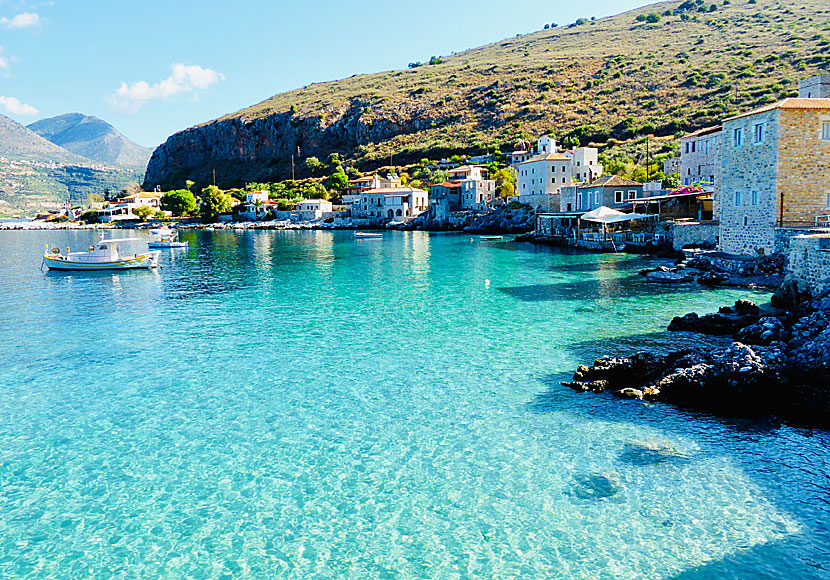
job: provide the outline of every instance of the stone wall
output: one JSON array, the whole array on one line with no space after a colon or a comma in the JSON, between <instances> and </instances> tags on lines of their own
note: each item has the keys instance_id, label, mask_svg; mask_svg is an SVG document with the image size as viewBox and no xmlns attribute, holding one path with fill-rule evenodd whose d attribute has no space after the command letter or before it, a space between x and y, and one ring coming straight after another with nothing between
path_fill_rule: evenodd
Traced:
<instances>
[{"instance_id":1,"label":"stone wall","mask_svg":"<svg viewBox=\"0 0 830 580\"><path fill-rule=\"evenodd\" d=\"M830 234L820 234L816 235L803 235L792 238L790 245L789 259L787 270L788 278L796 281L801 289L809 292L815 296L819 295L830 290Z\"/></svg>"},{"instance_id":2,"label":"stone wall","mask_svg":"<svg viewBox=\"0 0 830 580\"><path fill-rule=\"evenodd\" d=\"M821 139L821 121L830 121L830 109L782 109L779 116L780 132L780 140L778 170L778 191L783 197L783 215L778 215L779 219L783 217L783 226L796 224L809 226L814 225L816 216L830 214L828 195L830 195L830 141ZM776 208L781 214L781 207Z\"/></svg>"},{"instance_id":3,"label":"stone wall","mask_svg":"<svg viewBox=\"0 0 830 580\"><path fill-rule=\"evenodd\" d=\"M718 236L719 224L712 222L675 222L670 227L670 233L673 249L678 250L688 246L702 246L714 248L718 243Z\"/></svg>"},{"instance_id":4,"label":"stone wall","mask_svg":"<svg viewBox=\"0 0 830 580\"><path fill-rule=\"evenodd\" d=\"M778 109L724 121L720 151L722 174L716 186L720 217L719 249L725 253L745 255L773 254L775 247L775 225L777 201L778 158ZM764 142L755 142L755 128L756 124L764 124ZM735 129L742 129L742 145L735 146Z\"/></svg>"},{"instance_id":5,"label":"stone wall","mask_svg":"<svg viewBox=\"0 0 830 580\"><path fill-rule=\"evenodd\" d=\"M828 233L828 231L820 228L811 229L799 228L783 228L775 228L775 243L776 251L778 252L789 253L791 241L795 236Z\"/></svg>"}]
</instances>

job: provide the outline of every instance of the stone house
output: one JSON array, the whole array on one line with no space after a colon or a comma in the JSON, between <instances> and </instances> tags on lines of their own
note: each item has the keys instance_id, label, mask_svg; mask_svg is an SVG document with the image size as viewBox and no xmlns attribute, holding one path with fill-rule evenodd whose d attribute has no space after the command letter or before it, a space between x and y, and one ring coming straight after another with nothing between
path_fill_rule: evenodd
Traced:
<instances>
[{"instance_id":1,"label":"stone house","mask_svg":"<svg viewBox=\"0 0 830 580\"><path fill-rule=\"evenodd\" d=\"M306 199L296 204L295 210L302 212L307 215L313 215L315 220L322 219L323 214L332 212L333 207L331 202L321 199Z\"/></svg>"},{"instance_id":2,"label":"stone house","mask_svg":"<svg viewBox=\"0 0 830 580\"><path fill-rule=\"evenodd\" d=\"M374 218L380 220L404 221L408 219L419 215L428 208L428 193L420 188L402 187L386 187L366 191L360 195L360 199L358 203L352 205L351 212L352 217L363 218Z\"/></svg>"},{"instance_id":3,"label":"stone house","mask_svg":"<svg viewBox=\"0 0 830 580\"><path fill-rule=\"evenodd\" d=\"M830 98L830 75L818 75L801 80L799 84L799 98Z\"/></svg>"},{"instance_id":4,"label":"stone house","mask_svg":"<svg viewBox=\"0 0 830 580\"><path fill-rule=\"evenodd\" d=\"M776 228L814 226L818 218L830 214L830 98L789 98L724 121L721 154L722 177L716 185L715 197L718 201L719 222L719 249L727 253L748 255L769 254L777 251Z\"/></svg>"},{"instance_id":5,"label":"stone house","mask_svg":"<svg viewBox=\"0 0 830 580\"><path fill-rule=\"evenodd\" d=\"M719 168L718 158L721 138L722 126L703 128L681 138L681 150L679 172L682 185L691 185L704 182L702 189L710 193L714 191L714 186L718 178Z\"/></svg>"},{"instance_id":6,"label":"stone house","mask_svg":"<svg viewBox=\"0 0 830 580\"><path fill-rule=\"evenodd\" d=\"M496 192L495 181L487 179L487 167L472 165L467 165L449 170L449 180L445 182L431 186L429 196L429 205L435 209L432 215L438 219L443 219L451 212L461 210L477 210L484 211L492 207L496 199Z\"/></svg>"}]
</instances>

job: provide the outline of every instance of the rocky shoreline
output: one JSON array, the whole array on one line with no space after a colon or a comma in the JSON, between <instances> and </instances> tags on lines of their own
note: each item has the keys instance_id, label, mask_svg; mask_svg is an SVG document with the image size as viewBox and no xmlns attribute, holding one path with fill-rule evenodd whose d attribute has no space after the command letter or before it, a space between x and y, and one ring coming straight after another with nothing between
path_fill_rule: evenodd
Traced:
<instances>
[{"instance_id":1,"label":"rocky shoreline","mask_svg":"<svg viewBox=\"0 0 830 580\"><path fill-rule=\"evenodd\" d=\"M623 399L669 403L682 407L726 416L749 417L771 416L800 425L830 428L830 295L815 299L787 303L788 309L765 313L751 301L739 300L731 307L722 307L718 313L701 316L692 313L673 319L668 331L689 331L712 335L731 336L734 340L729 346L714 349L692 348L659 353L640 352L624 357L606 356L596 360L592 366L579 365L572 380L561 383L577 391L599 393L607 392ZM783 306L783 299L793 290L785 288L776 294L773 305Z\"/></svg>"}]
</instances>

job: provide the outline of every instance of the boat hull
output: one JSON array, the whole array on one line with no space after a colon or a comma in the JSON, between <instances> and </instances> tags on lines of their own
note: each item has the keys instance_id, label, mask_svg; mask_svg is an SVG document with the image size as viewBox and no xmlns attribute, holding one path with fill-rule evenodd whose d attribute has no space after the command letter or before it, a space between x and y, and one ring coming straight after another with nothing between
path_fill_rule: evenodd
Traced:
<instances>
[{"instance_id":1,"label":"boat hull","mask_svg":"<svg viewBox=\"0 0 830 580\"><path fill-rule=\"evenodd\" d=\"M152 269L158 266L159 251L155 251L127 258L121 258L117 260L96 262L75 260L67 260L62 258L45 255L43 259L44 263L50 270L73 271L91 271L114 270L141 269Z\"/></svg>"},{"instance_id":2,"label":"boat hull","mask_svg":"<svg viewBox=\"0 0 830 580\"><path fill-rule=\"evenodd\" d=\"M149 242L148 245L149 248L183 248L188 247L188 242Z\"/></svg>"}]
</instances>

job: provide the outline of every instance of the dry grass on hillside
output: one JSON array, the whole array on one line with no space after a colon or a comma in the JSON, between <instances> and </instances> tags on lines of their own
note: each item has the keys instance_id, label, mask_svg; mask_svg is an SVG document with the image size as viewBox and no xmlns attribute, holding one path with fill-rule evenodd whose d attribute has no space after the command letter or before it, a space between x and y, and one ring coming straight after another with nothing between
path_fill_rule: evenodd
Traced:
<instances>
[{"instance_id":1,"label":"dry grass on hillside","mask_svg":"<svg viewBox=\"0 0 830 580\"><path fill-rule=\"evenodd\" d=\"M551 133L559 138L576 137L584 144L614 145L647 134L669 136L714 123L727 115L795 94L799 79L830 67L830 4L825 0L778 1L774 0L734 0L705 5L683 16L661 14L679 7L681 1L665 2L576 26L566 26L509 39L446 57L442 64L354 77L338 81L314 84L274 97L224 118L255 119L265 115L293 111L296 117L321 117L323 127L337 120L355 100L363 104L362 120L367 122L389 120L404 126L407 119L423 116L437 120L429 130L399 135L382 143L367 142L357 154L364 160L387 158L390 152L402 152L410 156L437 150L482 151L492 145L510 146L520 137ZM638 22L635 17L652 12L662 15L657 23Z\"/></svg>"}]
</instances>

